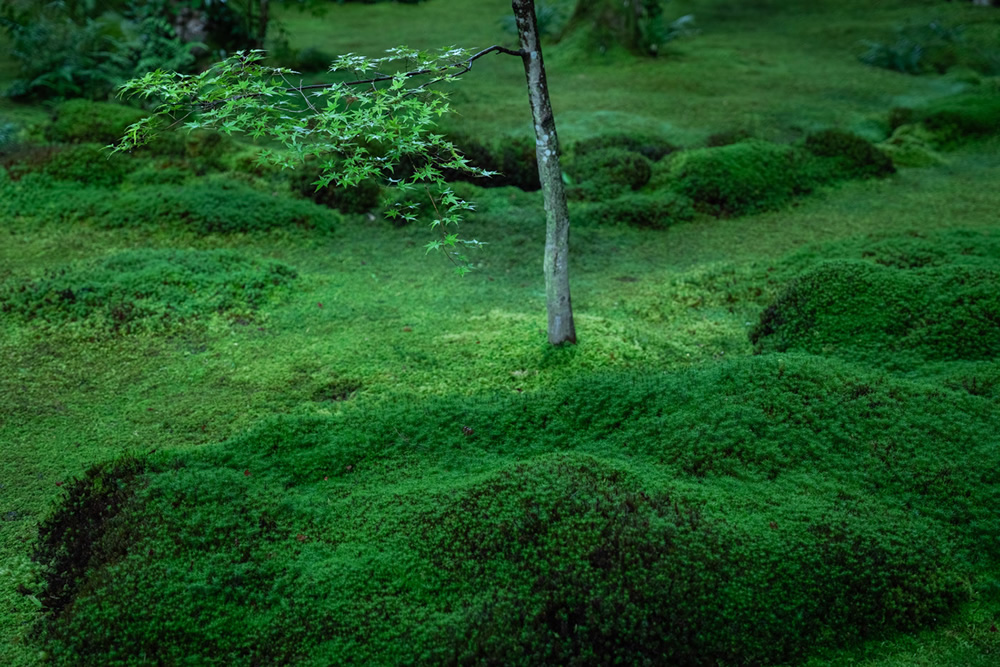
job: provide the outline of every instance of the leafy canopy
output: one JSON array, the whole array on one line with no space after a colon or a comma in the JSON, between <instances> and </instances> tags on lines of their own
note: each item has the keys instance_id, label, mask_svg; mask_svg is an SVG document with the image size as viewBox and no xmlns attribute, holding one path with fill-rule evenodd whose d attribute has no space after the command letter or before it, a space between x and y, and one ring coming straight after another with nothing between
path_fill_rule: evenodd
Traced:
<instances>
[{"instance_id":1,"label":"leafy canopy","mask_svg":"<svg viewBox=\"0 0 1000 667\"><path fill-rule=\"evenodd\" d=\"M477 240L461 238L457 228L464 212L474 207L456 195L445 180L446 171L457 170L488 177L493 173L473 166L442 135L433 133L436 119L449 111L447 93L433 86L450 83L470 69L475 59L501 47L492 47L476 54L455 47L429 53L397 46L378 59L347 53L333 62L329 71L340 80L333 83L304 85L293 70L264 65L265 51L241 51L197 75L156 70L121 86L120 95L155 102L153 114L130 126L113 151L127 151L145 144L161 129L182 125L189 129L205 128L281 143L281 150L262 150L259 160L289 169L315 158L323 168L315 186L353 187L365 179L382 180L412 194L389 209L386 215L410 223L418 217L417 193L429 200L434 212L430 225L440 236L426 245L427 250L444 250L460 275L472 268L462 249L482 245Z\"/></svg>"}]
</instances>

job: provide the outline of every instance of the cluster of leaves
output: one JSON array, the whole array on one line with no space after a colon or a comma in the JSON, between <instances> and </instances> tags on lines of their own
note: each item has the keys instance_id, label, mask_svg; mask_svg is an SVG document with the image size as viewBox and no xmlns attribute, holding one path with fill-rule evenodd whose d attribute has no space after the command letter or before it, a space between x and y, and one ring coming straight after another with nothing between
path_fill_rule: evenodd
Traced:
<instances>
[{"instance_id":1,"label":"cluster of leaves","mask_svg":"<svg viewBox=\"0 0 1000 667\"><path fill-rule=\"evenodd\" d=\"M98 261L51 270L40 278L26 279L13 277L0 286L0 312L43 326L63 327L70 322L83 322L88 328L117 333L130 333L187 324L217 315L250 321L258 310L296 280L296 271L280 263L254 261L228 251L135 250L123 252Z\"/></svg>"},{"instance_id":2,"label":"cluster of leaves","mask_svg":"<svg viewBox=\"0 0 1000 667\"><path fill-rule=\"evenodd\" d=\"M123 82L159 68L186 71L194 64L194 44L185 44L177 38L172 26L160 16L142 11L131 13L128 18L110 13L95 17L75 14L65 3L24 3L25 11L17 12L18 3L6 4L0 19L0 25L11 37L11 56L20 63L19 76L6 92L10 97L53 98L84 97L104 100Z\"/></svg>"},{"instance_id":3,"label":"cluster of leaves","mask_svg":"<svg viewBox=\"0 0 1000 667\"><path fill-rule=\"evenodd\" d=\"M189 128L213 128L225 134L239 133L254 139L267 137L283 144L283 152L262 152L261 159L283 167L293 167L315 159L323 171L315 183L318 189L332 184L348 188L366 180L391 183L404 190L427 193L436 212L430 226L440 231L440 239L427 244L427 249L444 249L460 274L470 270L462 249L479 243L462 237L454 229L471 205L455 196L445 181L445 170L462 170L482 175L488 173L471 165L443 136L432 131L436 118L449 111L446 94L431 84L447 84L470 69L474 56L458 48L433 54L402 48L389 49L387 56L373 59L351 54L340 57L331 66L332 73L353 81L298 87L291 82L292 71L263 65L263 51L242 52L193 77L159 71L130 81L122 89L123 96L137 96L159 102L152 115L131 126L115 150L130 150L147 142L166 119L181 121ZM418 215L407 206L390 211L390 216L412 222ZM403 174L399 166L413 166Z\"/></svg>"},{"instance_id":4,"label":"cluster of leaves","mask_svg":"<svg viewBox=\"0 0 1000 667\"><path fill-rule=\"evenodd\" d=\"M969 567L1000 555L1000 527L995 516L1000 462L990 434L1000 425L990 403L979 397L897 380L825 360L787 355L755 357L675 375L593 375L533 395L400 401L346 410L334 418L279 416L222 445L152 462L141 489L119 514L124 531L102 528L89 552L114 556L91 562L70 604L51 610L44 633L55 664L71 664L83 657L113 664L127 656L155 655L166 661L333 664L350 660L380 664L462 662L517 664L559 663L786 664L822 648L934 623L966 597L962 583Z\"/></svg>"},{"instance_id":5,"label":"cluster of leaves","mask_svg":"<svg viewBox=\"0 0 1000 667\"><path fill-rule=\"evenodd\" d=\"M446 137L470 163L485 171L478 173L473 173L466 170L445 170L445 176L450 181L467 181L487 188L513 186L526 191L535 191L541 189L535 152L536 148L534 139L526 136L507 136L491 141L458 132L449 132ZM483 172L489 173L489 178L483 178Z\"/></svg>"}]
</instances>

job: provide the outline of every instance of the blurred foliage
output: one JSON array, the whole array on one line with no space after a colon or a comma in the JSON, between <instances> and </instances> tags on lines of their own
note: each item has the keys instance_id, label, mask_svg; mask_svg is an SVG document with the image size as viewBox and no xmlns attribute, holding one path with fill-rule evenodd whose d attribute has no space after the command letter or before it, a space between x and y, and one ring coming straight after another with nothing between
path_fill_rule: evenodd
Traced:
<instances>
[{"instance_id":1,"label":"blurred foliage","mask_svg":"<svg viewBox=\"0 0 1000 667\"><path fill-rule=\"evenodd\" d=\"M6 30L11 39L11 55L19 64L18 77L6 92L9 97L32 99L82 97L93 99L107 99L119 85L128 80L159 68L188 72L195 62L196 44L182 42L167 19L141 4L110 3L115 7L107 7L101 3L56 3L8 3L0 16L0 26Z\"/></svg>"}]
</instances>

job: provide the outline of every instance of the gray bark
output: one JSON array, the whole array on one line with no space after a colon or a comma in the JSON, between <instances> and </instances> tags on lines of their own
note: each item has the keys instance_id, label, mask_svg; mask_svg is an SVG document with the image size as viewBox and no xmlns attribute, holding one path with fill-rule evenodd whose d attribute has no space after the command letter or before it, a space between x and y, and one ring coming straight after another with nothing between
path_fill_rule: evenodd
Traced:
<instances>
[{"instance_id":1,"label":"gray bark","mask_svg":"<svg viewBox=\"0 0 1000 667\"><path fill-rule=\"evenodd\" d=\"M536 138L536 155L546 214L546 237L544 263L549 342L554 345L577 342L571 304L568 271L569 229L569 214L560 164L560 154L556 128L549 97L535 13L534 0L511 0L518 30Z\"/></svg>"}]
</instances>

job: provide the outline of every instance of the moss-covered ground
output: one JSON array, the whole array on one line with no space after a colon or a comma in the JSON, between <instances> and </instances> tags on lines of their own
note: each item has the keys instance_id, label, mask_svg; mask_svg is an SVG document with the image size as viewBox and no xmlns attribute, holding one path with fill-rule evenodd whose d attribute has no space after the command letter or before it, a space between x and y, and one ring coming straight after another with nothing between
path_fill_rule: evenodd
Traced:
<instances>
[{"instance_id":1,"label":"moss-covered ground","mask_svg":"<svg viewBox=\"0 0 1000 667\"><path fill-rule=\"evenodd\" d=\"M679 148L668 156L632 157L623 185L587 175L574 202L571 272L579 345L554 349L546 343L541 265L545 223L540 192L457 184L478 206L466 233L487 243L468 277L456 278L442 258L425 254L426 226L395 227L373 214L336 212L297 195L293 178L252 167L251 147L206 136L173 138L133 156L93 160L94 144L126 114L116 109L0 105L0 122L16 129L0 157L0 664L619 664L996 665L1000 658L1000 189L1000 140L991 119L1000 90L996 72L907 75L860 64L861 40L891 41L901 25L962 24L976 49L998 44L1000 11L956 2L676 1L669 14L696 13L701 33L670 44L657 60L589 52L579 36L548 47L549 81L571 175L576 143L625 133ZM511 43L501 26L506 0L331 5L325 17L283 13L294 48L373 52L403 43L417 47ZM530 123L519 62L492 56L478 64L454 90L445 129L493 146L527 134ZM830 128L850 155L815 146Z\"/></svg>"}]
</instances>

